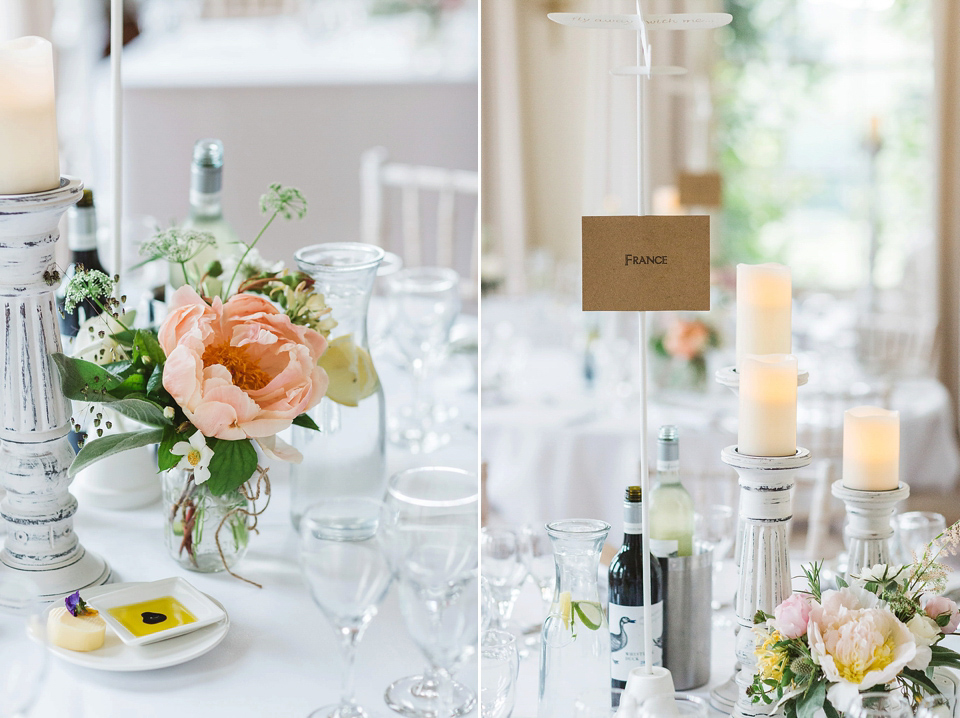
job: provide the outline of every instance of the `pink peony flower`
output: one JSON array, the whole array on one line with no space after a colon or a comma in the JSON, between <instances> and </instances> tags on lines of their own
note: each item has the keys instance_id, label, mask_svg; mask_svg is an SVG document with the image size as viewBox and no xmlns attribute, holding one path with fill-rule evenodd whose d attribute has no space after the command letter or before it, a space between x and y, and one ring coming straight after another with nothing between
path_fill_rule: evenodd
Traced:
<instances>
[{"instance_id":1,"label":"pink peony flower","mask_svg":"<svg viewBox=\"0 0 960 718\"><path fill-rule=\"evenodd\" d=\"M938 616L945 614L950 614L950 619L949 623L942 627L941 631L947 635L954 633L960 623L960 610L955 602L950 599L943 596L935 596L928 599L925 604L924 608L926 615L932 619L936 620Z\"/></svg>"},{"instance_id":2,"label":"pink peony flower","mask_svg":"<svg viewBox=\"0 0 960 718\"><path fill-rule=\"evenodd\" d=\"M158 332L159 342L167 356L162 384L203 436L230 440L255 439L268 456L296 462L302 458L297 451L276 437L276 433L290 426L294 418L317 404L324 395L329 380L317 363L326 348L326 339L314 330L293 324L288 317L263 297L249 294L237 294L224 303L217 297L210 306L190 286L183 286L174 293L169 314Z\"/></svg>"},{"instance_id":3,"label":"pink peony flower","mask_svg":"<svg viewBox=\"0 0 960 718\"><path fill-rule=\"evenodd\" d=\"M810 604L806 597L795 592L774 609L774 620L773 624L776 631L786 638L791 639L799 638L807 633L807 628L811 610Z\"/></svg>"},{"instance_id":4,"label":"pink peony flower","mask_svg":"<svg viewBox=\"0 0 960 718\"><path fill-rule=\"evenodd\" d=\"M914 635L875 595L857 587L851 586L838 591L830 590L823 592L820 603L812 603L808 632L808 640L812 658L821 668L830 685L828 698L838 710L845 711L858 692L893 681L917 656L917 645Z\"/></svg>"},{"instance_id":5,"label":"pink peony flower","mask_svg":"<svg viewBox=\"0 0 960 718\"><path fill-rule=\"evenodd\" d=\"M668 329L663 341L664 348L670 356L682 358L689 361L703 354L709 341L710 333L709 329L702 321L696 320L691 321L677 320Z\"/></svg>"}]
</instances>

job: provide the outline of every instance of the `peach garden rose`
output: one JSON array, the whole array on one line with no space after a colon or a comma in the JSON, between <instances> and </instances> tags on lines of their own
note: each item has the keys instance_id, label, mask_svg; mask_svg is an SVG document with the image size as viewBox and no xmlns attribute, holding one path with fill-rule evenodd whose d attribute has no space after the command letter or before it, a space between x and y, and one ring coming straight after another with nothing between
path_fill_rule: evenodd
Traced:
<instances>
[{"instance_id":1,"label":"peach garden rose","mask_svg":"<svg viewBox=\"0 0 960 718\"><path fill-rule=\"evenodd\" d=\"M251 294L236 294L223 303L218 296L208 305L192 287L184 285L173 294L170 313L159 330L158 340L167 357L163 377L163 385L191 422L206 437L228 440L254 439L267 455L289 461L298 461L303 457L296 451L275 435L290 426L295 418L315 406L324 395L329 380L318 362L327 345L326 338L311 328L293 324L289 317L264 297Z\"/></svg>"}]
</instances>

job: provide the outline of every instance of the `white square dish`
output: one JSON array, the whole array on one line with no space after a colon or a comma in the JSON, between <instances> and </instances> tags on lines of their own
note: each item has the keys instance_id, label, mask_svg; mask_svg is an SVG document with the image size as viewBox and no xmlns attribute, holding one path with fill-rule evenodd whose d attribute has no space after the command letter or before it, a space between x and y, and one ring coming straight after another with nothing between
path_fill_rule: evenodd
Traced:
<instances>
[{"instance_id":1,"label":"white square dish","mask_svg":"<svg viewBox=\"0 0 960 718\"><path fill-rule=\"evenodd\" d=\"M156 581L133 584L121 589L96 596L87 602L98 611L105 622L126 645L137 646L161 641L188 633L223 620L226 616L225 612L208 597L182 578L174 577ZM171 596L196 618L195 622L179 625L142 636L137 636L132 633L110 613L111 609L161 598Z\"/></svg>"}]
</instances>

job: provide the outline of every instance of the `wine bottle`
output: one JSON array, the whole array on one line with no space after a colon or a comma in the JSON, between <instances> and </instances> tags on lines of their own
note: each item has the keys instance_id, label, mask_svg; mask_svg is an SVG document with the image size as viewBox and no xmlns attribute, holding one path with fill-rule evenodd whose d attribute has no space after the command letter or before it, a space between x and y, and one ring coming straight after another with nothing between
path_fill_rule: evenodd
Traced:
<instances>
[{"instance_id":1,"label":"wine bottle","mask_svg":"<svg viewBox=\"0 0 960 718\"><path fill-rule=\"evenodd\" d=\"M97 224L95 204L92 190L86 189L78 203L66 210L68 245L71 252L71 258L57 294L60 330L64 351L69 354L80 327L83 322L102 313L102 309L95 303L88 299L81 303L70 312L66 312L64 306L64 298L66 286L79 267L89 270L96 270L107 273L100 260L97 247Z\"/></svg>"},{"instance_id":2,"label":"wine bottle","mask_svg":"<svg viewBox=\"0 0 960 718\"><path fill-rule=\"evenodd\" d=\"M216 245L204 249L186 265L192 282L204 275L215 260L223 260L241 253L238 237L223 216L222 199L223 143L217 139L201 139L195 143L191 168L191 179L189 216L183 224L184 228L207 232L213 235L216 240ZM175 289L186 283L180 264L170 263L170 285Z\"/></svg>"},{"instance_id":3,"label":"wine bottle","mask_svg":"<svg viewBox=\"0 0 960 718\"><path fill-rule=\"evenodd\" d=\"M659 561L652 557L650 561L651 579L651 626L645 626L644 617L642 522L642 496L640 486L628 486L624 503L624 537L622 546L610 565L608 615L611 637L611 684L614 689L624 689L631 669L645 665L645 633L648 628L652 632L653 646L652 666L662 666L663 603L662 570ZM620 693L613 691L613 706L618 706Z\"/></svg>"},{"instance_id":4,"label":"wine bottle","mask_svg":"<svg viewBox=\"0 0 960 718\"><path fill-rule=\"evenodd\" d=\"M694 515L692 498L680 481L679 464L679 444L678 431L675 426L667 425L660 427L658 438L657 478L649 499L651 550L654 555L659 557L690 556L693 551Z\"/></svg>"}]
</instances>

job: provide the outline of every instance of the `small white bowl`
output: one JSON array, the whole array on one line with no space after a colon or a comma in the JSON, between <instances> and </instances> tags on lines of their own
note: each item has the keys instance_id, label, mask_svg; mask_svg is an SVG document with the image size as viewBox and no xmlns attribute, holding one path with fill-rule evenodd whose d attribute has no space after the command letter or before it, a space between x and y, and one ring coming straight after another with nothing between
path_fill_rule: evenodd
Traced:
<instances>
[{"instance_id":1,"label":"small white bowl","mask_svg":"<svg viewBox=\"0 0 960 718\"><path fill-rule=\"evenodd\" d=\"M103 619L126 645L137 646L161 641L188 633L223 620L226 616L225 612L205 595L182 578L173 577L156 581L133 584L124 588L97 596L89 601L90 605L98 611ZM178 601L196 618L195 622L173 627L142 636L135 636L108 612L112 608L145 602L170 595Z\"/></svg>"}]
</instances>

